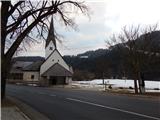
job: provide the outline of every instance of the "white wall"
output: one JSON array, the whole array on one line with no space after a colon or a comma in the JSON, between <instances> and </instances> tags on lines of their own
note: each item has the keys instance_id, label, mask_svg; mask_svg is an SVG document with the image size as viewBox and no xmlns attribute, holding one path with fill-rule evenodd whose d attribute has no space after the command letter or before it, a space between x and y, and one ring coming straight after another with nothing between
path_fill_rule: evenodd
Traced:
<instances>
[{"instance_id":1,"label":"white wall","mask_svg":"<svg viewBox=\"0 0 160 120\"><path fill-rule=\"evenodd\" d=\"M66 83L68 84L72 83L72 77L66 77Z\"/></svg>"},{"instance_id":2,"label":"white wall","mask_svg":"<svg viewBox=\"0 0 160 120\"><path fill-rule=\"evenodd\" d=\"M40 76L42 74L47 70L53 65L56 63L58 63L68 70L69 70L69 67L58 52L57 51L56 49L53 54L47 59L48 60L44 62L41 66L40 71Z\"/></svg>"},{"instance_id":3,"label":"white wall","mask_svg":"<svg viewBox=\"0 0 160 120\"><path fill-rule=\"evenodd\" d=\"M32 71L34 72L29 71L25 71L23 75L23 80L26 81L39 81L39 72L36 72ZM31 79L31 76L34 75L34 79Z\"/></svg>"},{"instance_id":4,"label":"white wall","mask_svg":"<svg viewBox=\"0 0 160 120\"><path fill-rule=\"evenodd\" d=\"M55 49L55 47L52 41L50 41L49 45L46 47L45 52L45 58L47 58ZM50 48L51 47L54 49L50 50Z\"/></svg>"}]
</instances>

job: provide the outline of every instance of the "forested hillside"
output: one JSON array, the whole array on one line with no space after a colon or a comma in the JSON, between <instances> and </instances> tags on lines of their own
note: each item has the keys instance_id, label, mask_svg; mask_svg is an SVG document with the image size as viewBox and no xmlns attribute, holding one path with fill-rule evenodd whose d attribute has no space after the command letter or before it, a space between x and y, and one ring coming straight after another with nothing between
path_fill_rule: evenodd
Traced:
<instances>
[{"instance_id":1,"label":"forested hillside","mask_svg":"<svg viewBox=\"0 0 160 120\"><path fill-rule=\"evenodd\" d=\"M110 77L116 78L120 78L124 77L131 78L132 80L133 74L132 76L132 71L130 71L130 66L127 61L128 57L126 54L127 50L123 45L116 45L114 46L113 46L108 49L100 49L93 51L89 51L82 54L78 54L77 56L64 56L64 58L68 64L69 64L74 67L73 68L75 73L74 74L74 79L77 80L89 79L100 78L112 78ZM160 31L155 31L155 32L146 34L146 35L142 35L139 39L136 40L137 47L139 47L138 51L136 52L140 52L142 51L141 47L146 49L143 49L143 53L141 54L143 57L141 65L141 70L144 74L144 78L150 80L160 80ZM151 38L146 39L146 41L145 41L141 38L146 37L146 36ZM147 36L149 34L151 35ZM145 46L150 46L148 47Z\"/></svg>"}]
</instances>

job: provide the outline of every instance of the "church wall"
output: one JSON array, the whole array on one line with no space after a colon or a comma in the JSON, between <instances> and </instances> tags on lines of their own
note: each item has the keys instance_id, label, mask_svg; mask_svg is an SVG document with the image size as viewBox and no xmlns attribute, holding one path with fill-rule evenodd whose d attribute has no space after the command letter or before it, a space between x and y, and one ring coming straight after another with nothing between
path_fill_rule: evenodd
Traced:
<instances>
[{"instance_id":1,"label":"church wall","mask_svg":"<svg viewBox=\"0 0 160 120\"><path fill-rule=\"evenodd\" d=\"M40 76L39 85L42 86L49 86L49 78L47 76L45 77Z\"/></svg>"},{"instance_id":2,"label":"church wall","mask_svg":"<svg viewBox=\"0 0 160 120\"><path fill-rule=\"evenodd\" d=\"M72 81L72 77L66 77L66 84L70 84Z\"/></svg>"},{"instance_id":3,"label":"church wall","mask_svg":"<svg viewBox=\"0 0 160 120\"><path fill-rule=\"evenodd\" d=\"M39 75L40 77L39 72L35 71L37 72L31 71L25 71L23 76L23 80L26 81L39 81Z\"/></svg>"},{"instance_id":4,"label":"church wall","mask_svg":"<svg viewBox=\"0 0 160 120\"><path fill-rule=\"evenodd\" d=\"M69 66L68 66L60 55L57 51L54 51L54 52L42 65L40 69L40 74L42 74L47 70L53 65L56 63L58 63L62 65L62 66L68 70L69 70Z\"/></svg>"},{"instance_id":5,"label":"church wall","mask_svg":"<svg viewBox=\"0 0 160 120\"><path fill-rule=\"evenodd\" d=\"M49 45L46 47L45 52L45 58L47 58L55 49L55 47L52 41L50 41ZM52 49L51 50L51 48L52 48Z\"/></svg>"}]
</instances>

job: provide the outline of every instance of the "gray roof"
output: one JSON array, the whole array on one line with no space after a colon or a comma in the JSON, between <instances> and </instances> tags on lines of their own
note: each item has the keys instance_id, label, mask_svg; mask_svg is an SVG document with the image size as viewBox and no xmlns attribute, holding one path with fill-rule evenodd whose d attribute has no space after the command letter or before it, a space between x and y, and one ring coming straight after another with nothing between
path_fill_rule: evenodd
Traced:
<instances>
[{"instance_id":1,"label":"gray roof","mask_svg":"<svg viewBox=\"0 0 160 120\"><path fill-rule=\"evenodd\" d=\"M16 61L23 62L33 62L40 61L41 59L41 61L45 60L45 58L40 56L17 56L19 57L15 57L12 59L12 63L15 63Z\"/></svg>"},{"instance_id":2,"label":"gray roof","mask_svg":"<svg viewBox=\"0 0 160 120\"><path fill-rule=\"evenodd\" d=\"M48 35L46 42L45 48L46 47L49 45L50 41L52 41L56 48L56 43L54 29L53 20L53 16L51 19L50 27Z\"/></svg>"},{"instance_id":3,"label":"gray roof","mask_svg":"<svg viewBox=\"0 0 160 120\"><path fill-rule=\"evenodd\" d=\"M72 73L73 72L69 71L62 66L58 63L55 64L48 69L47 71L42 74L42 76L72 76Z\"/></svg>"},{"instance_id":4,"label":"gray roof","mask_svg":"<svg viewBox=\"0 0 160 120\"><path fill-rule=\"evenodd\" d=\"M40 69L41 64L42 66L43 61L37 61L23 68L23 71L39 71Z\"/></svg>"},{"instance_id":5,"label":"gray roof","mask_svg":"<svg viewBox=\"0 0 160 120\"><path fill-rule=\"evenodd\" d=\"M16 61L12 63L12 67L11 68L10 73L22 73L23 71L22 72L23 68L24 68L34 63L32 62L30 62L26 61L28 62L24 61Z\"/></svg>"}]
</instances>

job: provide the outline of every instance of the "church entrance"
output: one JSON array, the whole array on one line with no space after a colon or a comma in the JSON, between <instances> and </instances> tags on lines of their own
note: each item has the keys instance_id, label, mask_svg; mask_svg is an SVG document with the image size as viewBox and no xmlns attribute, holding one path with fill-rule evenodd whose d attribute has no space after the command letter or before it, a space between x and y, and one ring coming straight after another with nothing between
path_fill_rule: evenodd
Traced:
<instances>
[{"instance_id":1,"label":"church entrance","mask_svg":"<svg viewBox=\"0 0 160 120\"><path fill-rule=\"evenodd\" d=\"M59 76L50 76L49 83L49 85L65 85L66 84L66 80L65 82L66 78L67 77Z\"/></svg>"},{"instance_id":2,"label":"church entrance","mask_svg":"<svg viewBox=\"0 0 160 120\"><path fill-rule=\"evenodd\" d=\"M49 85L56 85L56 77L54 76L50 76L49 83Z\"/></svg>"}]
</instances>

